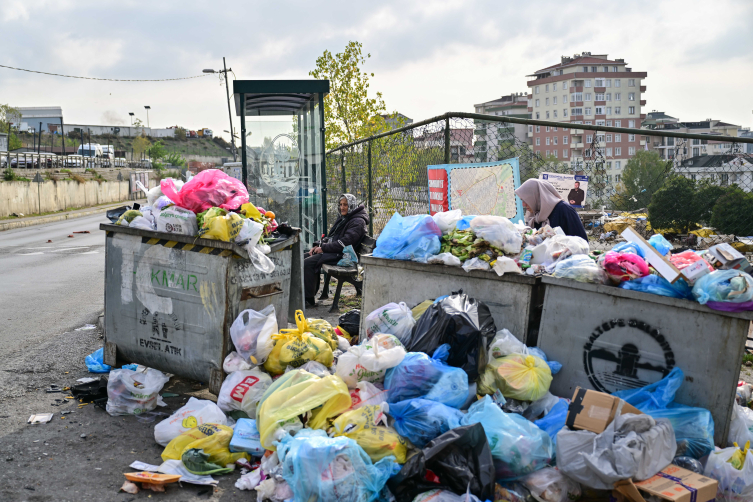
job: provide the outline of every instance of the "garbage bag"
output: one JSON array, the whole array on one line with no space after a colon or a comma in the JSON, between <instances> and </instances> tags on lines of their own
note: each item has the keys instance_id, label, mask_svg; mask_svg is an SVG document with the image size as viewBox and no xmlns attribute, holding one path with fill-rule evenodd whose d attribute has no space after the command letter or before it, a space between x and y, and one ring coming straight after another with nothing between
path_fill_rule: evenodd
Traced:
<instances>
[{"instance_id":1,"label":"garbage bag","mask_svg":"<svg viewBox=\"0 0 753 502\"><path fill-rule=\"evenodd\" d=\"M609 490L618 481L631 478L640 481L650 478L670 464L676 453L676 443L673 429L669 421L663 419L655 420L649 415L624 414L616 417L600 435L589 431L572 431L565 428L558 433L556 445L557 464L560 471L567 476L583 485L596 489Z\"/></svg>"},{"instance_id":2,"label":"garbage bag","mask_svg":"<svg viewBox=\"0 0 753 502\"><path fill-rule=\"evenodd\" d=\"M333 422L334 437L343 436L353 439L369 456L374 463L388 456L394 457L397 463L401 464L405 463L407 454L407 446L405 441L394 429L380 424L384 418L384 413L381 405L373 405L369 406L363 406L355 410L345 412Z\"/></svg>"},{"instance_id":3,"label":"garbage bag","mask_svg":"<svg viewBox=\"0 0 753 502\"><path fill-rule=\"evenodd\" d=\"M753 300L753 278L747 273L737 270L718 270L703 276L696 281L692 291L693 295L699 303L704 304L711 302L722 302L741 303Z\"/></svg>"},{"instance_id":4,"label":"garbage bag","mask_svg":"<svg viewBox=\"0 0 753 502\"><path fill-rule=\"evenodd\" d=\"M672 464L699 474L703 475L704 471L704 466L697 459L687 456L678 456L673 459Z\"/></svg>"},{"instance_id":5,"label":"garbage bag","mask_svg":"<svg viewBox=\"0 0 753 502\"><path fill-rule=\"evenodd\" d=\"M649 270L648 265L644 259L633 253L616 253L611 251L604 254L600 262L610 280L615 284L625 281L649 275Z\"/></svg>"},{"instance_id":6,"label":"garbage bag","mask_svg":"<svg viewBox=\"0 0 753 502\"><path fill-rule=\"evenodd\" d=\"M384 334L377 334L372 338L352 347L338 358L336 369L336 374L342 378L349 388L355 388L360 381L376 382L383 382L386 371L390 368L397 366L404 359L406 352L399 340L394 335Z\"/></svg>"},{"instance_id":7,"label":"garbage bag","mask_svg":"<svg viewBox=\"0 0 753 502\"><path fill-rule=\"evenodd\" d=\"M122 214L117 220L116 224L121 225L128 226L135 218L139 217L143 217L143 213L138 210L134 209L129 209Z\"/></svg>"},{"instance_id":8,"label":"garbage bag","mask_svg":"<svg viewBox=\"0 0 753 502\"><path fill-rule=\"evenodd\" d=\"M398 366L387 370L384 386L388 391L388 403L394 403L415 398L421 398L436 401L455 408L460 408L465 402L469 394L468 375L461 369L446 365L450 345L446 344L439 347L431 358L423 352L409 352Z\"/></svg>"},{"instance_id":9,"label":"garbage bag","mask_svg":"<svg viewBox=\"0 0 753 502\"><path fill-rule=\"evenodd\" d=\"M652 410L645 412L655 419L667 419L673 427L677 444L677 455L683 455L697 459L701 459L714 450L714 422L710 411L706 409L685 406L673 402L668 409L660 410ZM735 426L731 424L730 431ZM753 433L750 438L753 439Z\"/></svg>"},{"instance_id":10,"label":"garbage bag","mask_svg":"<svg viewBox=\"0 0 753 502\"><path fill-rule=\"evenodd\" d=\"M487 271L491 269L490 264L487 262L477 257L475 257L467 260L463 263L462 267L464 271L469 272L472 270L480 270Z\"/></svg>"},{"instance_id":11,"label":"garbage bag","mask_svg":"<svg viewBox=\"0 0 753 502\"><path fill-rule=\"evenodd\" d=\"M470 223L470 227L478 239L479 237L487 241L490 245L500 249L507 254L516 254L520 253L522 242L522 236L513 223L508 219L504 217L492 215L482 215L474 218Z\"/></svg>"},{"instance_id":12,"label":"garbage bag","mask_svg":"<svg viewBox=\"0 0 753 502\"><path fill-rule=\"evenodd\" d=\"M338 349L338 343L337 336L334 329L330 323L324 319L310 318L306 318L301 310L295 312L297 328L299 332L304 332L309 333L327 343L333 351Z\"/></svg>"},{"instance_id":13,"label":"garbage bag","mask_svg":"<svg viewBox=\"0 0 753 502\"><path fill-rule=\"evenodd\" d=\"M451 266L455 266L459 267L462 264L459 258L453 255L449 251L444 253L440 253L436 255L431 256L427 259L427 263L431 264L435 264Z\"/></svg>"},{"instance_id":14,"label":"garbage bag","mask_svg":"<svg viewBox=\"0 0 753 502\"><path fill-rule=\"evenodd\" d=\"M250 218L246 218L242 220L242 225L235 239L235 242L240 245L250 244L256 246L258 243L264 231L264 225Z\"/></svg>"},{"instance_id":15,"label":"garbage bag","mask_svg":"<svg viewBox=\"0 0 753 502\"><path fill-rule=\"evenodd\" d=\"M230 452L245 452L254 457L259 457L263 456L266 450L262 446L259 432L256 424L256 420L252 419L246 419L242 418L237 421L233 431L233 435L229 445Z\"/></svg>"},{"instance_id":16,"label":"garbage bag","mask_svg":"<svg viewBox=\"0 0 753 502\"><path fill-rule=\"evenodd\" d=\"M191 397L186 404L173 413L170 417L157 424L154 428L154 433L155 441L162 446L166 446L169 442L183 433L200 425L211 423L222 425L226 425L227 421L226 417L222 410L212 401Z\"/></svg>"},{"instance_id":17,"label":"garbage bag","mask_svg":"<svg viewBox=\"0 0 753 502\"><path fill-rule=\"evenodd\" d=\"M505 398L515 399L523 401L535 401L544 396L549 389L552 379L551 370L545 361L533 355L513 354L494 360L488 364L479 382L479 394L493 394L495 389L499 389Z\"/></svg>"},{"instance_id":18,"label":"garbage bag","mask_svg":"<svg viewBox=\"0 0 753 502\"><path fill-rule=\"evenodd\" d=\"M608 277L604 270L593 260L588 255L580 254L563 259L556 264L552 275L555 277L575 280L579 282L584 282L598 284L606 284L608 281Z\"/></svg>"},{"instance_id":19,"label":"garbage bag","mask_svg":"<svg viewBox=\"0 0 753 502\"><path fill-rule=\"evenodd\" d=\"M219 207L223 209L233 210L238 208L249 201L247 189L242 182L229 176L220 170L216 169L208 169L199 173L183 185L178 193L173 180L169 178L161 181L160 186L163 193L178 206L192 211L198 214L212 207Z\"/></svg>"},{"instance_id":20,"label":"garbage bag","mask_svg":"<svg viewBox=\"0 0 753 502\"><path fill-rule=\"evenodd\" d=\"M112 223L116 224L121 216L127 211L131 209L129 206L123 206L106 211L106 216Z\"/></svg>"},{"instance_id":21,"label":"garbage bag","mask_svg":"<svg viewBox=\"0 0 753 502\"><path fill-rule=\"evenodd\" d=\"M189 473L201 476L207 476L224 474L228 474L234 470L234 464L228 467L224 467L210 461L210 455L203 452L203 449L192 448L185 451L182 455L180 461Z\"/></svg>"},{"instance_id":22,"label":"garbage bag","mask_svg":"<svg viewBox=\"0 0 753 502\"><path fill-rule=\"evenodd\" d=\"M278 450L278 454L282 467L282 476L293 491L294 500L303 501L317 500L321 502L370 502L380 499L380 494L387 480L396 469L397 465L392 457L386 457L375 463L354 440L346 437L329 438L324 431L305 429L293 436L288 435L283 438Z\"/></svg>"},{"instance_id":23,"label":"garbage bag","mask_svg":"<svg viewBox=\"0 0 753 502\"><path fill-rule=\"evenodd\" d=\"M744 462L741 469L736 469L730 461L733 457L741 455L738 447L730 447L710 454L705 466L704 475L718 481L718 488L716 502L747 502L753 499L753 451L749 450L745 453Z\"/></svg>"},{"instance_id":24,"label":"garbage bag","mask_svg":"<svg viewBox=\"0 0 753 502\"><path fill-rule=\"evenodd\" d=\"M519 267L515 260L504 256L499 256L494 262L493 266L491 268L496 272L498 276L502 276L506 273L512 273L521 274L523 273Z\"/></svg>"},{"instance_id":25,"label":"garbage bag","mask_svg":"<svg viewBox=\"0 0 753 502\"><path fill-rule=\"evenodd\" d=\"M350 267L355 266L358 262L358 257L354 250L352 245L348 245L342 250L343 256L338 262L336 266L346 267Z\"/></svg>"},{"instance_id":26,"label":"garbage bag","mask_svg":"<svg viewBox=\"0 0 753 502\"><path fill-rule=\"evenodd\" d=\"M295 314L297 329L283 329L276 335L272 337L277 342L264 365L264 369L273 375L282 374L289 365L297 368L309 361L317 361L330 368L334 360L332 345L333 341L336 347L336 339L327 341L321 338L324 328L320 326L316 331L318 336L311 332L302 311L298 310ZM331 327L327 322L330 330L334 333Z\"/></svg>"},{"instance_id":27,"label":"garbage bag","mask_svg":"<svg viewBox=\"0 0 753 502\"><path fill-rule=\"evenodd\" d=\"M368 314L365 320L365 328L367 339L378 333L394 334L404 345L410 341L411 332L415 324L411 311L404 302L397 303L389 303L375 310Z\"/></svg>"},{"instance_id":28,"label":"garbage bag","mask_svg":"<svg viewBox=\"0 0 753 502\"><path fill-rule=\"evenodd\" d=\"M228 374L235 372L235 371L248 370L254 367L249 363L235 351L231 351L226 357L223 363L223 370Z\"/></svg>"},{"instance_id":29,"label":"garbage bag","mask_svg":"<svg viewBox=\"0 0 753 502\"><path fill-rule=\"evenodd\" d=\"M388 394L389 392L369 382L364 381L357 384L356 388L351 390L350 394L351 398L351 405L350 410L358 409L363 406L374 405L379 405L386 402Z\"/></svg>"},{"instance_id":30,"label":"garbage bag","mask_svg":"<svg viewBox=\"0 0 753 502\"><path fill-rule=\"evenodd\" d=\"M523 411L522 416L532 422L545 415L556 405L560 402L560 399L549 392L546 392L542 397L535 401L531 402L529 406Z\"/></svg>"},{"instance_id":31,"label":"garbage bag","mask_svg":"<svg viewBox=\"0 0 753 502\"><path fill-rule=\"evenodd\" d=\"M428 308L417 322L408 343L404 344L409 352L422 352L432 355L440 345L450 344L450 353L446 364L463 369L467 373L469 382L475 381L486 365L488 359L487 348L496 330L494 320L486 304L461 292L453 294Z\"/></svg>"},{"instance_id":32,"label":"garbage bag","mask_svg":"<svg viewBox=\"0 0 753 502\"><path fill-rule=\"evenodd\" d=\"M336 328L336 333L345 338L351 342L357 342L360 330L361 312L359 309L353 309L341 315L338 320L338 324Z\"/></svg>"},{"instance_id":33,"label":"garbage bag","mask_svg":"<svg viewBox=\"0 0 753 502\"><path fill-rule=\"evenodd\" d=\"M89 372L94 373L108 373L112 370L111 366L104 364L103 359L103 348L100 348L91 354L85 357L85 363Z\"/></svg>"},{"instance_id":34,"label":"garbage bag","mask_svg":"<svg viewBox=\"0 0 753 502\"><path fill-rule=\"evenodd\" d=\"M500 358L515 353L524 354L528 354L528 349L524 343L519 340L507 329L504 328L498 331L497 331L489 347L489 352L493 358Z\"/></svg>"},{"instance_id":35,"label":"garbage bag","mask_svg":"<svg viewBox=\"0 0 753 502\"><path fill-rule=\"evenodd\" d=\"M374 257L402 260L426 260L429 256L438 254L441 246L439 238L443 234L430 215L418 215L403 217L396 212L384 228L377 240L377 246L373 253Z\"/></svg>"},{"instance_id":36,"label":"garbage bag","mask_svg":"<svg viewBox=\"0 0 753 502\"><path fill-rule=\"evenodd\" d=\"M557 234L547 239L541 244L537 245L532 251L531 264L541 264L549 267L569 257L577 255L588 255L589 251L589 246L587 241L580 237L561 234Z\"/></svg>"},{"instance_id":37,"label":"garbage bag","mask_svg":"<svg viewBox=\"0 0 753 502\"><path fill-rule=\"evenodd\" d=\"M565 426L569 407L569 403L567 400L560 398L557 404L551 408L547 414L542 418L534 421L534 424L547 433L552 440L553 445L556 445L556 441L557 433Z\"/></svg>"},{"instance_id":38,"label":"garbage bag","mask_svg":"<svg viewBox=\"0 0 753 502\"><path fill-rule=\"evenodd\" d=\"M423 448L426 444L449 430L460 426L460 422L464 415L458 410L438 402L419 398L389 404L386 413L394 419L393 425L398 433L419 448Z\"/></svg>"},{"instance_id":39,"label":"garbage bag","mask_svg":"<svg viewBox=\"0 0 753 502\"><path fill-rule=\"evenodd\" d=\"M490 396L485 397L472 405L465 416L461 420L461 425L468 425L476 423L482 424L489 443L495 467L495 480L513 480L543 468L549 464L554 456L554 448L550 437L541 429L518 414L512 413L504 413L492 400Z\"/></svg>"},{"instance_id":40,"label":"garbage bag","mask_svg":"<svg viewBox=\"0 0 753 502\"><path fill-rule=\"evenodd\" d=\"M753 410L747 407L741 406L734 402L733 411L728 437L728 446L732 446L736 442L739 446L743 446L748 442L753 443Z\"/></svg>"},{"instance_id":41,"label":"garbage bag","mask_svg":"<svg viewBox=\"0 0 753 502\"><path fill-rule=\"evenodd\" d=\"M178 206L169 206L160 212L156 217L156 221L157 231L181 235L196 236L198 232L198 228L196 216L192 211Z\"/></svg>"},{"instance_id":42,"label":"garbage bag","mask_svg":"<svg viewBox=\"0 0 753 502\"><path fill-rule=\"evenodd\" d=\"M184 432L169 442L161 455L162 460L166 461L171 459L180 460L186 451L193 449L202 450L208 457L207 461L223 467L241 458L250 459L249 455L245 452L231 453L228 448L233 435L233 429L224 425L210 423L201 425Z\"/></svg>"},{"instance_id":43,"label":"garbage bag","mask_svg":"<svg viewBox=\"0 0 753 502\"><path fill-rule=\"evenodd\" d=\"M674 254L669 257L670 262L676 267L681 270L694 263L698 261L704 261L710 272L712 272L715 270L710 264L694 251L692 250L687 250L680 253Z\"/></svg>"},{"instance_id":44,"label":"garbage bag","mask_svg":"<svg viewBox=\"0 0 753 502\"><path fill-rule=\"evenodd\" d=\"M143 216L138 216L132 220L128 225L131 228L135 228L147 230L152 231L156 230L156 225L151 222L150 220Z\"/></svg>"},{"instance_id":45,"label":"garbage bag","mask_svg":"<svg viewBox=\"0 0 753 502\"><path fill-rule=\"evenodd\" d=\"M476 215L466 215L461 218L456 224L456 229L459 230L466 230L470 228L470 224L473 219L476 218Z\"/></svg>"},{"instance_id":46,"label":"garbage bag","mask_svg":"<svg viewBox=\"0 0 753 502\"><path fill-rule=\"evenodd\" d=\"M580 485L576 482L566 477L557 469L551 467L547 467L525 477L522 481L525 487L529 489L532 495L538 500L542 502L565 502L574 501L580 499L582 492Z\"/></svg>"},{"instance_id":47,"label":"garbage bag","mask_svg":"<svg viewBox=\"0 0 753 502\"><path fill-rule=\"evenodd\" d=\"M684 380L684 374L679 367L675 367L667 376L658 381L643 387L635 389L630 389L614 392L613 395L623 400L645 413L653 410L666 409L673 401L676 393Z\"/></svg>"},{"instance_id":48,"label":"garbage bag","mask_svg":"<svg viewBox=\"0 0 753 502\"><path fill-rule=\"evenodd\" d=\"M249 360L255 364L263 364L275 346L272 336L278 332L278 325L274 305L269 305L259 312L249 309L241 312L230 327L230 334L237 351L244 359Z\"/></svg>"},{"instance_id":49,"label":"garbage bag","mask_svg":"<svg viewBox=\"0 0 753 502\"><path fill-rule=\"evenodd\" d=\"M482 424L474 424L455 428L443 434L427 444L421 451L410 457L400 471L388 480L388 487L398 502L410 502L418 495L431 489L441 489L459 493L469 492L483 500L490 499L494 491L494 465L489 445Z\"/></svg>"},{"instance_id":50,"label":"garbage bag","mask_svg":"<svg viewBox=\"0 0 753 502\"><path fill-rule=\"evenodd\" d=\"M674 247L663 235L659 234L654 234L648 239L648 243L662 255L667 255Z\"/></svg>"},{"instance_id":51,"label":"garbage bag","mask_svg":"<svg viewBox=\"0 0 753 502\"><path fill-rule=\"evenodd\" d=\"M456 228L457 223L462 219L462 211L459 209L435 213L432 217L440 230L443 234L447 234Z\"/></svg>"},{"instance_id":52,"label":"garbage bag","mask_svg":"<svg viewBox=\"0 0 753 502\"><path fill-rule=\"evenodd\" d=\"M148 367L145 372L128 369L117 369L111 371L107 385L107 392L108 398L106 410L111 416L124 415L138 415L152 410L156 407L159 393L164 385L169 381L169 377L157 370Z\"/></svg>"},{"instance_id":53,"label":"garbage bag","mask_svg":"<svg viewBox=\"0 0 753 502\"><path fill-rule=\"evenodd\" d=\"M351 405L351 399L347 387L340 377L333 375L321 378L302 370L296 370L287 373L276 380L261 399L257 411L257 424L261 437L262 445L267 449L275 450L274 442L279 441L284 434L282 426L287 420L295 418L309 411L315 410L307 423L307 427L314 429L324 428L328 418L336 416L349 409Z\"/></svg>"},{"instance_id":54,"label":"garbage bag","mask_svg":"<svg viewBox=\"0 0 753 502\"><path fill-rule=\"evenodd\" d=\"M198 231L198 236L202 238L209 239L218 240L226 242L235 242L243 226L243 218L238 214L234 212L229 212L224 209L213 207L202 213L197 216L197 221L201 221Z\"/></svg>"},{"instance_id":55,"label":"garbage bag","mask_svg":"<svg viewBox=\"0 0 753 502\"><path fill-rule=\"evenodd\" d=\"M643 292L668 297L686 299L693 299L691 288L684 279L678 279L675 283L671 283L662 277L649 274L649 275L626 281L620 283L619 287L624 289Z\"/></svg>"},{"instance_id":56,"label":"garbage bag","mask_svg":"<svg viewBox=\"0 0 753 502\"><path fill-rule=\"evenodd\" d=\"M239 371L230 374L225 378L220 391L217 402L221 410L225 412L230 412L234 410L242 410L251 418L256 418L256 404L266 390L271 385L272 381L270 376L257 368Z\"/></svg>"},{"instance_id":57,"label":"garbage bag","mask_svg":"<svg viewBox=\"0 0 753 502\"><path fill-rule=\"evenodd\" d=\"M645 253L643 249L635 243L627 241L629 242L622 242L615 245L611 250L612 251L618 253L632 253L636 254L645 259Z\"/></svg>"}]
</instances>

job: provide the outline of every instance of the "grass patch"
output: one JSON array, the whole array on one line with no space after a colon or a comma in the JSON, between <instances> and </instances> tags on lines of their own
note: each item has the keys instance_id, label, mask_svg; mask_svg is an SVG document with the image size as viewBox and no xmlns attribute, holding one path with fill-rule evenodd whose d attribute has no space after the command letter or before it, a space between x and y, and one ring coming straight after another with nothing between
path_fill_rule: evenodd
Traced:
<instances>
[{"instance_id":1,"label":"grass patch","mask_svg":"<svg viewBox=\"0 0 753 502\"><path fill-rule=\"evenodd\" d=\"M352 297L341 297L339 302L339 306L342 306L350 308L360 309L362 305L362 297L360 296L358 297L354 296Z\"/></svg>"},{"instance_id":2,"label":"grass patch","mask_svg":"<svg viewBox=\"0 0 753 502\"><path fill-rule=\"evenodd\" d=\"M745 354L743 357L743 364L747 363L748 362L753 362L753 354Z\"/></svg>"},{"instance_id":3,"label":"grass patch","mask_svg":"<svg viewBox=\"0 0 753 502\"><path fill-rule=\"evenodd\" d=\"M86 182L86 179L82 176L78 174L72 174L71 177L72 180L76 181L80 184L82 184Z\"/></svg>"},{"instance_id":4,"label":"grass patch","mask_svg":"<svg viewBox=\"0 0 753 502\"><path fill-rule=\"evenodd\" d=\"M32 181L28 178L19 176L9 167L3 171L3 181Z\"/></svg>"},{"instance_id":5,"label":"grass patch","mask_svg":"<svg viewBox=\"0 0 753 502\"><path fill-rule=\"evenodd\" d=\"M59 172L62 173L70 174L73 172L69 169L60 169Z\"/></svg>"}]
</instances>

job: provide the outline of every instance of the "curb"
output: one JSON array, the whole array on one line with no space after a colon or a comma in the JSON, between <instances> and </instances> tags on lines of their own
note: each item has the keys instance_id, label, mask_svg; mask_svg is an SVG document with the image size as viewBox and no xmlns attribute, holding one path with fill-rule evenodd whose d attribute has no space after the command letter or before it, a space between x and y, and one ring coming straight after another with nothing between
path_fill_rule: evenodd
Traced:
<instances>
[{"instance_id":1,"label":"curb","mask_svg":"<svg viewBox=\"0 0 753 502\"><path fill-rule=\"evenodd\" d=\"M132 204L135 201L127 200L120 203L111 205L94 208L90 210L83 210L75 212L44 216L42 217L31 217L27 219L16 220L7 222L0 222L0 232L7 230L60 221L82 217L104 212L110 209Z\"/></svg>"}]
</instances>

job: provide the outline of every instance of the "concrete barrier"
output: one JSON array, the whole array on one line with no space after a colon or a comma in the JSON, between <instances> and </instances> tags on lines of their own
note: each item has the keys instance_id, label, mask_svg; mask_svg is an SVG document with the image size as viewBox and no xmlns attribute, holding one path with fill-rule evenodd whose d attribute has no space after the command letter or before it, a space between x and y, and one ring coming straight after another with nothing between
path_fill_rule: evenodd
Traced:
<instances>
[{"instance_id":1,"label":"concrete barrier","mask_svg":"<svg viewBox=\"0 0 753 502\"><path fill-rule=\"evenodd\" d=\"M8 216L14 213L22 213L26 215L88 207L97 205L129 200L130 193L128 180L120 182L103 182L89 181L82 183L75 181L46 181L41 183L17 181L0 183L0 217Z\"/></svg>"}]
</instances>

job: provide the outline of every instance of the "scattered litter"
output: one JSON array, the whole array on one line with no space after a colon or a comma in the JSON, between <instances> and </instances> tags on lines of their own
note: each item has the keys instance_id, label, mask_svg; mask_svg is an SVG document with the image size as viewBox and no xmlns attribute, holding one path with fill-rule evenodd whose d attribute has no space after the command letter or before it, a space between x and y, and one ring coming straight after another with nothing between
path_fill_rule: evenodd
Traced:
<instances>
[{"instance_id":1,"label":"scattered litter","mask_svg":"<svg viewBox=\"0 0 753 502\"><path fill-rule=\"evenodd\" d=\"M75 237L73 236L75 235L69 235L66 237L71 238Z\"/></svg>"},{"instance_id":2,"label":"scattered litter","mask_svg":"<svg viewBox=\"0 0 753 502\"><path fill-rule=\"evenodd\" d=\"M75 331L79 331L96 329L96 326L91 324L87 324L82 327L75 329Z\"/></svg>"},{"instance_id":3,"label":"scattered litter","mask_svg":"<svg viewBox=\"0 0 753 502\"><path fill-rule=\"evenodd\" d=\"M87 230L88 231L75 231L72 233L77 234L88 234L91 232Z\"/></svg>"},{"instance_id":4,"label":"scattered litter","mask_svg":"<svg viewBox=\"0 0 753 502\"><path fill-rule=\"evenodd\" d=\"M27 422L27 423L31 424L35 424L48 423L53 417L53 413L41 413L37 414L31 415Z\"/></svg>"},{"instance_id":5,"label":"scattered litter","mask_svg":"<svg viewBox=\"0 0 753 502\"><path fill-rule=\"evenodd\" d=\"M88 383L96 381L100 380L98 379L100 378L92 377L83 377L85 378L80 378L76 380L77 382L82 383Z\"/></svg>"}]
</instances>

